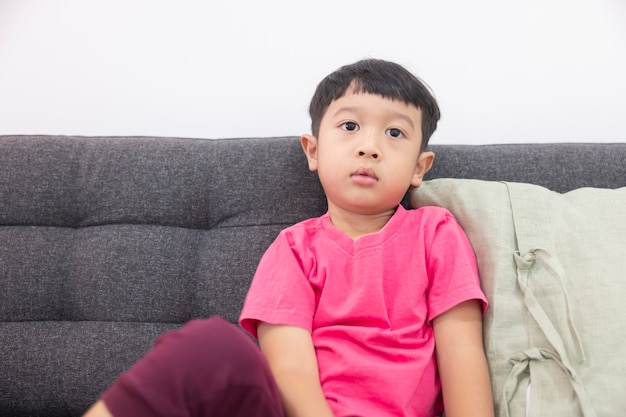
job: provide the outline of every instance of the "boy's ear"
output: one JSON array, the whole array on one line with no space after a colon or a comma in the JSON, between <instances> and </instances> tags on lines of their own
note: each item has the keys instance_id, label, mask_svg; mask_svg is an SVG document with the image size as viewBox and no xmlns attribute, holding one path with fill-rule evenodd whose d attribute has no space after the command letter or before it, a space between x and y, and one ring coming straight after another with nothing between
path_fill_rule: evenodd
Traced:
<instances>
[{"instance_id":1,"label":"boy's ear","mask_svg":"<svg viewBox=\"0 0 626 417\"><path fill-rule=\"evenodd\" d=\"M308 161L308 166L311 171L317 171L318 164L317 163L317 149L318 149L316 137L308 134L303 134L301 137L301 144Z\"/></svg>"},{"instance_id":2,"label":"boy's ear","mask_svg":"<svg viewBox=\"0 0 626 417\"><path fill-rule=\"evenodd\" d=\"M435 156L434 152L423 152L419 155L416 167L411 183L412 186L417 187L422 183L424 175L429 171L433 164Z\"/></svg>"}]
</instances>

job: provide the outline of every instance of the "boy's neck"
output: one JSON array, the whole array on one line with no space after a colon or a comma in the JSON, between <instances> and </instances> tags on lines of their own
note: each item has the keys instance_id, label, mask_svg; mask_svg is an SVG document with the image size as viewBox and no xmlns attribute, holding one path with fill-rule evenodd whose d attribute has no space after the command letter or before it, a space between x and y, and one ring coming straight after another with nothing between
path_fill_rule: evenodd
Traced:
<instances>
[{"instance_id":1,"label":"boy's neck","mask_svg":"<svg viewBox=\"0 0 626 417\"><path fill-rule=\"evenodd\" d=\"M329 216L332 224L348 236L355 240L365 235L377 233L386 225L398 208L396 207L380 213L364 214L350 212L337 207L329 206Z\"/></svg>"}]
</instances>

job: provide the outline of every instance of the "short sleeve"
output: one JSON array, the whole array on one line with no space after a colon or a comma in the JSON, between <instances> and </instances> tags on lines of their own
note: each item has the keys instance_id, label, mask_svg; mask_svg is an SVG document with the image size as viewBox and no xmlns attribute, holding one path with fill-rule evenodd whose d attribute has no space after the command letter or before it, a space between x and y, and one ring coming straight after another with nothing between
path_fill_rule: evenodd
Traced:
<instances>
[{"instance_id":1,"label":"short sleeve","mask_svg":"<svg viewBox=\"0 0 626 417\"><path fill-rule=\"evenodd\" d=\"M475 255L468 238L454 217L449 212L445 211L438 222L430 239L430 244L427 250L427 267L429 278L428 303L428 319L431 323L434 318L461 303L468 300L477 299L481 301L483 316L486 311L488 304L486 297L481 289Z\"/></svg>"},{"instance_id":2,"label":"short sleeve","mask_svg":"<svg viewBox=\"0 0 626 417\"><path fill-rule=\"evenodd\" d=\"M311 331L315 305L315 295L308 278L309 272L314 265L312 257L305 251L301 250L304 246L303 239L294 234L292 229L284 229L265 253L260 262L246 297L239 321L241 327L256 338L257 334L256 330L259 322L297 326Z\"/></svg>"}]
</instances>

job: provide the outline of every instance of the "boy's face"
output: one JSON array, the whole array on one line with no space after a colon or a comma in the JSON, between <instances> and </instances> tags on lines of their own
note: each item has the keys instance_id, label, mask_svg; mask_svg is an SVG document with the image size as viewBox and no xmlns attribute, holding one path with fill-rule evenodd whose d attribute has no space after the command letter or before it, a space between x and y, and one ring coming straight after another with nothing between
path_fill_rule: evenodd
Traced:
<instances>
[{"instance_id":1,"label":"boy's face","mask_svg":"<svg viewBox=\"0 0 626 417\"><path fill-rule=\"evenodd\" d=\"M318 171L319 177L326 194L331 212L337 209L359 214L376 214L396 209L410 185L417 186L421 184L422 178L431 165L434 155L430 152L420 153L422 138L422 117L421 110L412 105L370 94L361 93L355 94L350 88L346 94L330 104L321 122L318 137L303 134L302 143L311 171Z\"/></svg>"}]
</instances>

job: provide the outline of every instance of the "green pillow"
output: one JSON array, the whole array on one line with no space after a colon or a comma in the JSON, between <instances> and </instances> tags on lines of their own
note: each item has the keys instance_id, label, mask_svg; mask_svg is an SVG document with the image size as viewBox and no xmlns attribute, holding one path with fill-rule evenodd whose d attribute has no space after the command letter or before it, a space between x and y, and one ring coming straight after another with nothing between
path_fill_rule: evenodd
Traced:
<instances>
[{"instance_id":1,"label":"green pillow","mask_svg":"<svg viewBox=\"0 0 626 417\"><path fill-rule=\"evenodd\" d=\"M484 338L498 416L549 416L554 417L626 415L626 187L617 189L583 188L561 194L536 185L459 179L439 179L424 182L419 188L409 191L413 207L433 205L447 208L456 218L467 234L476 254L482 287L490 303L484 322Z\"/></svg>"}]
</instances>

